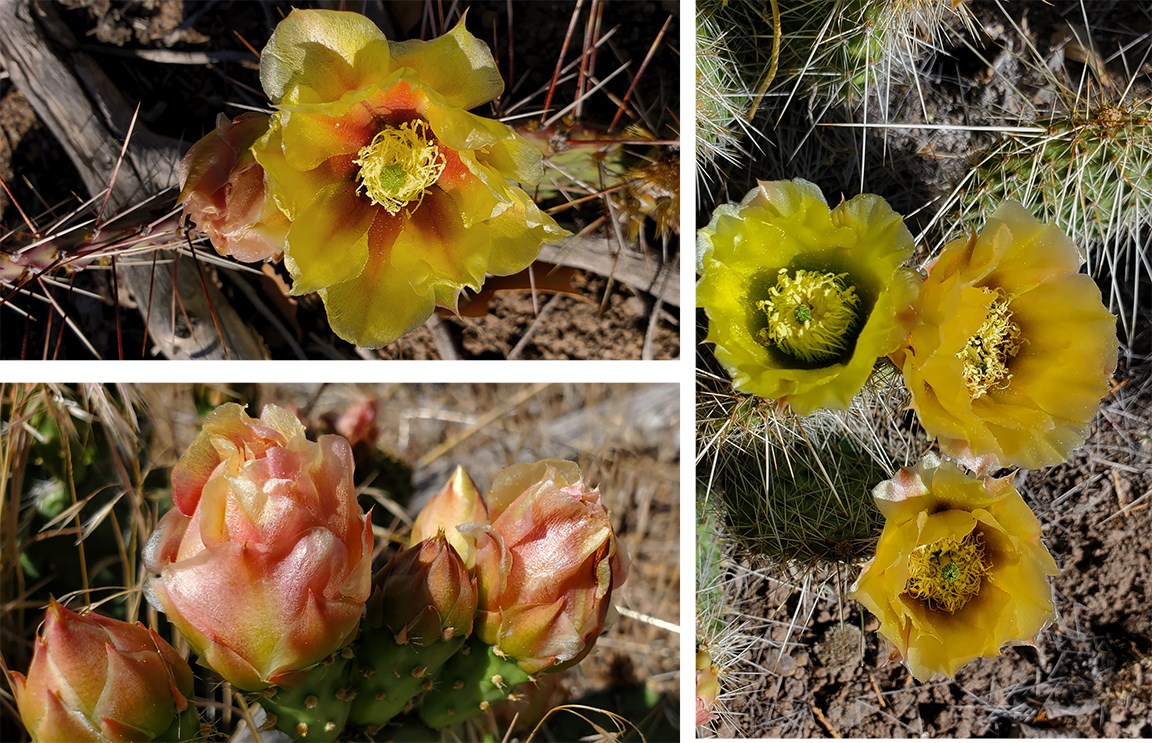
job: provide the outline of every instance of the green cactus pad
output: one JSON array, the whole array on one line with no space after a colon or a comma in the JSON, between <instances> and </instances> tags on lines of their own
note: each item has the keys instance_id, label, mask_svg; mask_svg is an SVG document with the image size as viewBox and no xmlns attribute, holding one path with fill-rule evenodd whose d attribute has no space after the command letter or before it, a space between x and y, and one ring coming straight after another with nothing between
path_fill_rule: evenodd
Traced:
<instances>
[{"instance_id":1,"label":"green cactus pad","mask_svg":"<svg viewBox=\"0 0 1152 743\"><path fill-rule=\"evenodd\" d=\"M422 646L412 643L400 644L384 629L362 637L357 652L360 665L354 680L358 691L356 700L353 704L350 719L357 724L367 726L382 726L402 712L413 698L432 687L435 673L460 650L467 638L463 636Z\"/></svg>"},{"instance_id":2,"label":"green cactus pad","mask_svg":"<svg viewBox=\"0 0 1152 743\"><path fill-rule=\"evenodd\" d=\"M193 700L189 700L187 708L174 719L172 725L155 740L183 743L204 740L201 729L197 708Z\"/></svg>"},{"instance_id":3,"label":"green cactus pad","mask_svg":"<svg viewBox=\"0 0 1152 743\"><path fill-rule=\"evenodd\" d=\"M531 678L510 659L502 659L494 653L492 647L473 637L458 653L448 660L437 675L432 689L422 698L419 714L422 721L431 728L445 728L462 722L482 713L492 703L507 698L513 688Z\"/></svg>"},{"instance_id":4,"label":"green cactus pad","mask_svg":"<svg viewBox=\"0 0 1152 743\"><path fill-rule=\"evenodd\" d=\"M271 716L275 716L275 726L296 740L329 742L337 740L345 727L357 692L351 681L358 665L349 650L345 649L310 669L302 683L292 687L276 687L269 696L257 695L256 700Z\"/></svg>"},{"instance_id":5,"label":"green cactus pad","mask_svg":"<svg viewBox=\"0 0 1152 743\"><path fill-rule=\"evenodd\" d=\"M701 504L702 511L715 510L726 541L732 545L734 554L762 556L781 564L794 561L804 564L851 562L871 554L884 520L872 499L872 487L891 476L886 452L872 443L866 430L871 424L856 412L821 411L804 418L780 409L777 403L726 391L719 380L698 409L698 439L711 444L697 471L706 495ZM865 390L862 395L881 394Z\"/></svg>"}]
</instances>

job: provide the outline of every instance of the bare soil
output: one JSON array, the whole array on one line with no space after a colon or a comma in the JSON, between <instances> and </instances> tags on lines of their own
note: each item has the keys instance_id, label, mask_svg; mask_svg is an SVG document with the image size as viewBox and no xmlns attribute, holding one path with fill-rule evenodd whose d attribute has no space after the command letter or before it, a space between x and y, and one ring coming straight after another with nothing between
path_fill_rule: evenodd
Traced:
<instances>
[{"instance_id":1,"label":"bare soil","mask_svg":"<svg viewBox=\"0 0 1152 743\"><path fill-rule=\"evenodd\" d=\"M203 413L228 400L246 404L252 416L269 402L288 408L302 418L311 437L332 432L341 413L354 404L370 402L377 406L376 425L354 444L357 492L365 509L371 507L381 563L386 559L390 540L402 540L408 520L462 465L483 492L501 469L513 463L560 457L578 462L589 485L598 486L617 535L632 560L628 580L611 598L618 610L592 653L573 669L544 677L531 709L499 704L484 725L511 740L574 740L596 733L591 724L617 729L604 713L591 711L588 722L559 706L572 704L619 715L626 721L619 740L669 741L678 739L679 640L669 627L679 625L679 394L677 385L570 384L508 385L252 385L147 384L89 388L0 386L0 401L8 415L15 398L30 396L40 405L61 405L97 421L98 427L72 440L79 516L90 528L79 547L70 522L46 526L35 501L46 477L63 475L54 446L5 428L0 453L16 465L0 519L6 561L0 566L0 666L24 672L30 662L34 634L50 594L76 607L114 595L100 607L105 614L130 611L182 648L166 620L141 604L137 549L154 525L156 502L168 498L170 470L198 432ZM213 740L248 740L237 701L202 668L197 667L196 704ZM27 740L15 709L10 684L0 682L0 741ZM103 433L120 430L128 451L110 452ZM88 585L81 580L77 551L87 554ZM120 493L115 508L101 509L113 493ZM369 739L349 730L342 740ZM115 544L129 545L128 563ZM287 740L264 732L265 743Z\"/></svg>"},{"instance_id":2,"label":"bare soil","mask_svg":"<svg viewBox=\"0 0 1152 743\"><path fill-rule=\"evenodd\" d=\"M723 735L758 737L1152 737L1152 685L1152 615L1147 608L1152 589L1152 431L1147 412L1152 409L1152 376L1148 370L1125 380L1098 417L1093 438L1064 465L1019 475L1018 487L1041 520L1046 544L1062 569L1053 581L1058 619L1040 634L1035 647L1007 647L1000 658L977 659L959 672L954 680L918 684L901 664L887 660L892 650L878 634L876 620L842 595L854 576L818 570L813 590L804 591L778 577L778 571L753 564L775 577L759 579L744 570L744 587L733 603L747 616L762 619L768 629L764 641L747 660L748 667L767 670L749 675L733 709L745 724L718 731Z\"/></svg>"},{"instance_id":3,"label":"bare soil","mask_svg":"<svg viewBox=\"0 0 1152 743\"><path fill-rule=\"evenodd\" d=\"M1113 392L1103 401L1091 438L1065 465L1017 474L1017 486L1042 522L1045 542L1062 569L1053 582L1058 619L1030 646L1006 647L1001 657L974 661L949 681L917 684L876 632L877 620L845 596L858 567L798 568L791 572L759 561L733 563L727 574L736 588L733 603L755 649L731 673L730 715L712 729L697 728L697 736L776 737L1152 737L1152 405L1152 367L1139 350L1116 373ZM1006 124L1021 110L1021 91L1035 103L1048 94L1034 72L1012 60L1027 41L1046 59L1081 70L1064 56L1065 29L1087 23L1110 76L1132 82L1138 98L1152 93L1152 70L1145 55L1152 23L1145 4L1136 2L1085 2L1086 22L1077 2L973 2L968 3L982 30L977 50L950 41L922 67L923 104L931 122L956 125L984 123L990 112L1001 111ZM939 204L970 165L972 153L996 134L974 131L813 129L807 111L791 111L754 165L732 173L699 200L698 225L706 223L714 203L740 199L756 179L804 177L820 185L831 203L863 191L881 194L907 218L914 234L929 223ZM920 122L924 117L920 95L904 84L893 87L894 122ZM1130 348L1152 349L1152 318L1146 316ZM860 115L831 109L823 121L857 121ZM1016 88L992 74L984 60L991 60ZM911 432L914 420L889 423ZM869 151L861 184L861 150ZM708 347L701 348L705 367L712 363Z\"/></svg>"}]
</instances>

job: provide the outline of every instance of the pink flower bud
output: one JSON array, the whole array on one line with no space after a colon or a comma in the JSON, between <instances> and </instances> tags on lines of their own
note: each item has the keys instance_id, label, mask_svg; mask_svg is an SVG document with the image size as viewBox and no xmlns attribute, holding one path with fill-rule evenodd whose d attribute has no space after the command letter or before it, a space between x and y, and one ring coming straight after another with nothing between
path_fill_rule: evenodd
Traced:
<instances>
[{"instance_id":1,"label":"pink flower bud","mask_svg":"<svg viewBox=\"0 0 1152 743\"><path fill-rule=\"evenodd\" d=\"M374 399L363 399L352 403L339 417L335 424L335 428L338 433L348 439L350 444L355 447L362 442L374 445L379 435L379 428L377 424L378 412L378 402Z\"/></svg>"},{"instance_id":2,"label":"pink flower bud","mask_svg":"<svg viewBox=\"0 0 1152 743\"><path fill-rule=\"evenodd\" d=\"M504 468L495 477L486 499L489 517L494 519L527 490L539 484L548 476L558 488L581 482L583 476L579 467L575 462L555 459L549 459L530 463L523 463Z\"/></svg>"},{"instance_id":3,"label":"pink flower bud","mask_svg":"<svg viewBox=\"0 0 1152 743\"><path fill-rule=\"evenodd\" d=\"M218 116L217 127L193 145L180 164L181 193L179 197L185 212L199 229L207 233L215 249L222 255L230 255L241 261L253 262L275 259L283 252L289 223L265 188L264 172L249 148L268 130L269 118L266 114L246 113L230 121L222 115Z\"/></svg>"},{"instance_id":4,"label":"pink flower bud","mask_svg":"<svg viewBox=\"0 0 1152 743\"><path fill-rule=\"evenodd\" d=\"M242 689L252 690L287 682L349 641L355 633L371 586L372 526L355 499L351 449L342 437L330 435L309 442L301 423L290 413L274 405L265 407L259 420L250 418L238 404L225 404L205 418L203 430L172 471L174 506L162 519L144 551L145 565L155 574L145 586L148 598L185 636L205 664Z\"/></svg>"},{"instance_id":5,"label":"pink flower bud","mask_svg":"<svg viewBox=\"0 0 1152 743\"><path fill-rule=\"evenodd\" d=\"M721 692L719 677L720 670L714 663L711 655L707 649L698 649L696 655L696 726L704 725L714 719L717 700Z\"/></svg>"},{"instance_id":6,"label":"pink flower bud","mask_svg":"<svg viewBox=\"0 0 1152 743\"><path fill-rule=\"evenodd\" d=\"M51 600L43 625L41 626L27 677L17 672L10 673L18 710L31 737L38 741L112 741L191 740L199 734L199 727L195 707L188 702L193 693L193 675L186 661L159 635L140 624L130 624L93 613L80 615Z\"/></svg>"},{"instance_id":7,"label":"pink flower bud","mask_svg":"<svg viewBox=\"0 0 1152 743\"><path fill-rule=\"evenodd\" d=\"M474 564L475 536L465 536L457 527L462 524L488 524L488 511L474 483L462 467L457 467L450 479L443 489L433 496L416 517L409 538L409 547L429 539L433 538L442 532L470 569Z\"/></svg>"},{"instance_id":8,"label":"pink flower bud","mask_svg":"<svg viewBox=\"0 0 1152 743\"><path fill-rule=\"evenodd\" d=\"M500 655L514 659L523 671L532 674L545 670L558 670L576 663L588 653L603 628L611 602L611 593L626 579L627 559L617 545L612 526L597 489L588 490L575 463L550 461L510 466L499 475L487 503L496 515L490 526L478 527L476 563L479 594L477 635ZM512 491L521 488L519 496L509 498Z\"/></svg>"},{"instance_id":9,"label":"pink flower bud","mask_svg":"<svg viewBox=\"0 0 1152 743\"><path fill-rule=\"evenodd\" d=\"M428 645L439 640L447 641L457 637L464 638L471 632L476 609L476 586L459 555L442 533L398 553L374 581L380 586L380 610L383 626L401 644Z\"/></svg>"}]
</instances>

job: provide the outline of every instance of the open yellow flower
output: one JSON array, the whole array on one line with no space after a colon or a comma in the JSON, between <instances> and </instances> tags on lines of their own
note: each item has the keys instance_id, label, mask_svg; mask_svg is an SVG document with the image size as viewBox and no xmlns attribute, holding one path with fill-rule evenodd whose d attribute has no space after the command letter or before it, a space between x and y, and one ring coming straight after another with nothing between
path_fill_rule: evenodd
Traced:
<instances>
[{"instance_id":1,"label":"open yellow flower","mask_svg":"<svg viewBox=\"0 0 1152 743\"><path fill-rule=\"evenodd\" d=\"M334 332L360 346L381 346L418 327L438 305L453 308L463 288L480 289L486 274L507 275L525 269L536 257L543 241L567 234L514 183L536 183L543 174L540 153L505 125L467 112L501 94L504 84L489 49L467 31L462 21L447 34L431 41L391 42L366 18L352 12L295 9L276 29L261 55L260 80L275 108L269 130L252 148L264 168L272 195L290 221L284 260L293 278L293 294L320 292Z\"/></svg>"},{"instance_id":2,"label":"open yellow flower","mask_svg":"<svg viewBox=\"0 0 1152 743\"><path fill-rule=\"evenodd\" d=\"M1016 202L1005 202L990 216L982 232L950 243L931 267L919 298L919 321L893 359L901 367L916 410L927 433L938 437L943 451L977 465L1039 467L1061 462L1086 439L1091 421L1117 363L1118 344L1114 317L1103 305L1099 289L1090 277L1078 272L1082 262L1075 244L1056 227L1040 223Z\"/></svg>"},{"instance_id":3,"label":"open yellow flower","mask_svg":"<svg viewBox=\"0 0 1152 743\"><path fill-rule=\"evenodd\" d=\"M1041 540L1040 524L1012 484L1011 477L979 480L968 477L956 466L929 454L915 469L903 468L894 479L878 484L872 495L887 520L872 560L866 563L850 594L880 619L880 633L896 647L913 677L923 682L938 673L950 677L976 657L996 656L1005 642L1029 642L1055 616L1048 578L1059 570Z\"/></svg>"},{"instance_id":4,"label":"open yellow flower","mask_svg":"<svg viewBox=\"0 0 1152 743\"><path fill-rule=\"evenodd\" d=\"M736 389L763 397L784 399L802 415L820 407L845 409L869 376L877 359L897 349L912 322L911 307L918 281L915 272L900 267L912 254L914 242L902 219L880 197L864 193L830 210L818 187L800 178L790 181L762 182L739 203L718 206L709 225L699 232L697 302L710 318L708 340L715 344L715 356L728 371Z\"/></svg>"}]
</instances>

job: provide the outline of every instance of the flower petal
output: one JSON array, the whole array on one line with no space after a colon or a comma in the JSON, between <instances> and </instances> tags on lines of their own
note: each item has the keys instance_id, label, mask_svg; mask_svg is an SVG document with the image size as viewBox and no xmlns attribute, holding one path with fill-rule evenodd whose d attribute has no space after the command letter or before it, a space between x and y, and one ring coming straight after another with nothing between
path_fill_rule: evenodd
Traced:
<instances>
[{"instance_id":1,"label":"flower petal","mask_svg":"<svg viewBox=\"0 0 1152 743\"><path fill-rule=\"evenodd\" d=\"M331 327L337 335L351 342L367 347L377 347L389 343L419 326L431 315L435 307L434 291L425 283L413 283L413 277L393 267L391 260L395 231L383 230L380 237L372 239L372 246L363 270L352 279L320 289L320 295L325 303Z\"/></svg>"},{"instance_id":2,"label":"flower petal","mask_svg":"<svg viewBox=\"0 0 1152 743\"><path fill-rule=\"evenodd\" d=\"M938 673L950 677L975 657L998 655L1004 643L1031 640L1054 615L1048 576L1056 573L1056 564L1040 541L1040 524L1014 487L1011 477L981 480L971 478L952 463L928 456L913 469L904 468L895 479L876 487L874 494L887 519L873 558L865 565L850 594L880 619L880 632L897 648L913 677L924 682ZM977 591L951 612L914 596L907 588L915 553L927 545L942 543L947 550L981 549Z\"/></svg>"},{"instance_id":3,"label":"flower petal","mask_svg":"<svg viewBox=\"0 0 1152 743\"><path fill-rule=\"evenodd\" d=\"M897 355L921 423L948 454L973 460L1034 468L1062 462L1084 440L1101 398L1107 394L1118 351L1114 317L1104 308L1099 290L1091 278L1079 273L1080 259L1075 245L1056 228L1039 222L1018 204L1006 201L990 216L982 232L949 244L929 271L918 300L920 320ZM1016 343L1009 352L980 335L998 303L1001 322L1010 323ZM986 387L973 392L970 375L979 374L992 354L998 357L991 367L998 370ZM976 363L966 350L984 348Z\"/></svg>"},{"instance_id":4,"label":"flower petal","mask_svg":"<svg viewBox=\"0 0 1152 743\"><path fill-rule=\"evenodd\" d=\"M392 69L411 68L428 87L435 89L449 105L464 109L474 108L497 97L503 92L504 83L489 47L472 35L465 26L465 14L451 31L431 41L414 40L402 42L391 42Z\"/></svg>"},{"instance_id":5,"label":"flower petal","mask_svg":"<svg viewBox=\"0 0 1152 743\"><path fill-rule=\"evenodd\" d=\"M357 196L351 183L335 183L324 188L293 222L289 231L285 255L285 263L294 278L292 293L299 296L355 277L363 271L368 258L369 233L378 221L387 220L388 214L371 207Z\"/></svg>"},{"instance_id":6,"label":"flower petal","mask_svg":"<svg viewBox=\"0 0 1152 743\"><path fill-rule=\"evenodd\" d=\"M914 317L912 307L920 277L900 265L912 254L913 240L902 220L881 198L863 194L830 210L817 186L801 179L790 181L762 182L740 204L717 207L709 225L698 232L698 264L697 305L705 309L709 319L708 340L715 344L715 357L729 371L735 389L768 398L783 399L802 416L820 407L845 409L871 373L877 359L899 348ZM825 363L803 363L769 341L761 341L769 320L762 307L769 298L781 270L802 270L839 275L858 294L859 308L845 352Z\"/></svg>"},{"instance_id":7,"label":"flower petal","mask_svg":"<svg viewBox=\"0 0 1152 743\"><path fill-rule=\"evenodd\" d=\"M348 90L363 87L384 77L390 71L390 56L388 42L378 28L366 16L351 12L304 10L294 9L276 28L261 54L260 75L262 86L273 103L322 103L337 100Z\"/></svg>"}]
</instances>

